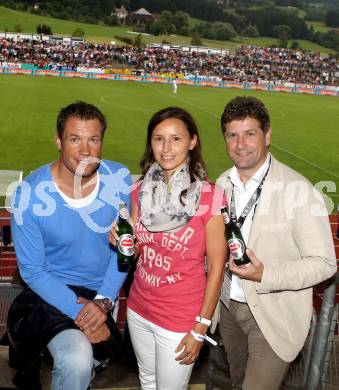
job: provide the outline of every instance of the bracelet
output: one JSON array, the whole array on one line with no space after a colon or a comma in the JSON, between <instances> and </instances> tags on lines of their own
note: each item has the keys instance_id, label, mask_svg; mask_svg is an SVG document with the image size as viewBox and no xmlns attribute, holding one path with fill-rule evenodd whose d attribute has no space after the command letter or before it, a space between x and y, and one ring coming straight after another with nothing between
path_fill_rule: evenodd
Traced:
<instances>
[{"instance_id":1,"label":"bracelet","mask_svg":"<svg viewBox=\"0 0 339 390\"><path fill-rule=\"evenodd\" d=\"M191 330L190 333L194 338L196 340L200 342L204 342L204 340L205 340L214 346L217 346L217 342L213 339L210 337L206 335L202 335L198 333L193 330Z\"/></svg>"},{"instance_id":2,"label":"bracelet","mask_svg":"<svg viewBox=\"0 0 339 390\"><path fill-rule=\"evenodd\" d=\"M199 315L198 314L195 318L195 321L203 324L209 326L211 325L211 320L205 318Z\"/></svg>"},{"instance_id":3,"label":"bracelet","mask_svg":"<svg viewBox=\"0 0 339 390\"><path fill-rule=\"evenodd\" d=\"M205 338L205 335L200 334L196 332L192 329L190 332L190 333L196 341L203 342L204 342Z\"/></svg>"}]
</instances>

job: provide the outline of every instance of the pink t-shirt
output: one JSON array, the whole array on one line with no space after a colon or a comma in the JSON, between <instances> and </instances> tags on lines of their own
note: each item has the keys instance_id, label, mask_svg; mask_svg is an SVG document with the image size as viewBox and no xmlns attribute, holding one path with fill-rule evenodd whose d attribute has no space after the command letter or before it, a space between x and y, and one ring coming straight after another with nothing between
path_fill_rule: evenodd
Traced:
<instances>
[{"instance_id":1,"label":"pink t-shirt","mask_svg":"<svg viewBox=\"0 0 339 390\"><path fill-rule=\"evenodd\" d=\"M220 214L220 209L225 203L222 190L214 185L203 182L202 190L198 210L186 226L176 233L149 232L142 224L140 220L140 212L134 228L134 233L139 245L140 256L137 263L133 282L127 302L130 308L146 319L157 325L169 330L177 332L188 332L193 326L195 322L195 316L199 314L203 301L206 282L205 263L205 252L206 248L205 235L205 226L213 215ZM139 187L132 194L132 201L137 202Z\"/></svg>"}]
</instances>

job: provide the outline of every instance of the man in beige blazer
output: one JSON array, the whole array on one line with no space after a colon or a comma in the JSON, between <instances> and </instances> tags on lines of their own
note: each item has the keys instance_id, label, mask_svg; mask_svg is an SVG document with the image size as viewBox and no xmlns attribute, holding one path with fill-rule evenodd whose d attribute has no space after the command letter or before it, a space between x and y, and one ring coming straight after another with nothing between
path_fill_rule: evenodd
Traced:
<instances>
[{"instance_id":1,"label":"man in beige blazer","mask_svg":"<svg viewBox=\"0 0 339 390\"><path fill-rule=\"evenodd\" d=\"M235 166L218 177L217 183L224 188L229 202L230 210L239 223L239 215L245 217L241 230L248 249L247 254L252 263L237 267L230 256L230 266L231 278L226 275L220 302L220 330L230 366L233 388L247 390L270 390L279 389L289 363L294 360L304 343L308 333L312 311L312 286L332 276L336 271L335 253L327 213L322 196L304 177L275 159L269 152L271 132L268 110L259 99L244 96L235 98L227 104L221 119L222 132L225 139L228 154ZM262 185L262 192L257 190Z\"/></svg>"}]
</instances>

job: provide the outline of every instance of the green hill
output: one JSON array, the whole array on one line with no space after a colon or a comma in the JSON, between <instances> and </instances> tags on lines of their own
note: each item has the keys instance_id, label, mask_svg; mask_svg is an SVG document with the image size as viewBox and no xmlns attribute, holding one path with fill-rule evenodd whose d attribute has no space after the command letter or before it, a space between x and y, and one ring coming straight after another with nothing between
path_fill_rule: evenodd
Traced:
<instances>
[{"instance_id":1,"label":"green hill","mask_svg":"<svg viewBox=\"0 0 339 390\"><path fill-rule=\"evenodd\" d=\"M22 12L17 11L0 6L0 31L14 31L16 26L20 26L23 32L32 33L36 33L36 27L40 24L45 24L51 27L53 34L57 34L70 36L78 28L82 29L85 33L86 40L96 42L102 42L109 43L113 40L119 42L115 37L116 35L134 37L127 32L132 30L132 26L123 26L111 27L103 25L89 24L73 21L69 21ZM278 41L274 38L263 37L257 38L249 38L236 36L232 41L202 40L203 45L211 47L227 48L233 52L238 44L252 44L258 46L268 46L277 45ZM164 41L174 44L181 44L185 45L190 44L191 38L186 36L177 36L159 35L161 36L143 35L143 42L148 43L160 43ZM308 41L300 40L300 45L303 49L324 53L334 53L333 50L317 45ZM192 24L199 23L199 19L192 19Z\"/></svg>"},{"instance_id":2,"label":"green hill","mask_svg":"<svg viewBox=\"0 0 339 390\"><path fill-rule=\"evenodd\" d=\"M120 35L125 33L129 29L125 27L112 27L101 25L87 24L74 21L68 21L17 11L3 7L0 7L0 30L3 31L7 30L13 32L16 25L20 25L23 32L32 33L36 33L36 27L40 24L45 24L51 27L53 34L61 34L70 36L76 28L81 28L85 33L86 37L91 39L98 38L102 41L111 41L115 35Z\"/></svg>"}]
</instances>

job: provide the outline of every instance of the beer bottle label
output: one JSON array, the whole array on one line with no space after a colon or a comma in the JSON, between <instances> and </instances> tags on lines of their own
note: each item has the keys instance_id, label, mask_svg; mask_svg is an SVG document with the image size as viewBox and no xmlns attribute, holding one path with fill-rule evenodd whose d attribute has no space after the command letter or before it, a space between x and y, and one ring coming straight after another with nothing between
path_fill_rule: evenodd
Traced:
<instances>
[{"instance_id":1,"label":"beer bottle label","mask_svg":"<svg viewBox=\"0 0 339 390\"><path fill-rule=\"evenodd\" d=\"M245 245L243 241L237 238L233 238L228 240L228 245L231 253L234 259L237 260L241 258L244 255L245 251Z\"/></svg>"},{"instance_id":2,"label":"beer bottle label","mask_svg":"<svg viewBox=\"0 0 339 390\"><path fill-rule=\"evenodd\" d=\"M117 243L117 247L118 249L123 255L128 256L132 256L134 253L134 240L132 235L130 234L124 234L120 236Z\"/></svg>"}]
</instances>

